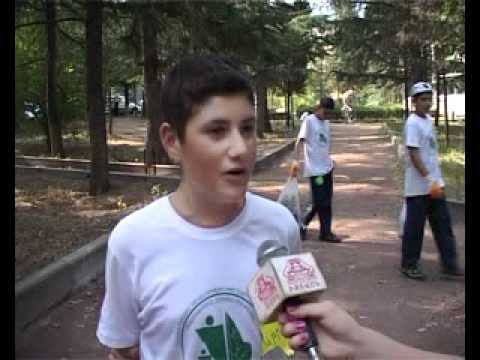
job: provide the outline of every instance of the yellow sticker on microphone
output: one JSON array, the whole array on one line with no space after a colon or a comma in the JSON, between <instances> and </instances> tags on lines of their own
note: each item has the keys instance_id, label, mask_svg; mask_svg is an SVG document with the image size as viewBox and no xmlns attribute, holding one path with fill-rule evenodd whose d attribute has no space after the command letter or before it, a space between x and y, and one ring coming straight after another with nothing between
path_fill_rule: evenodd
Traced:
<instances>
[{"instance_id":1,"label":"yellow sticker on microphone","mask_svg":"<svg viewBox=\"0 0 480 360\"><path fill-rule=\"evenodd\" d=\"M270 322L262 325L261 329L263 340L263 344L262 349L263 355L274 349L275 347L279 347L287 356L292 356L295 352L288 346L288 339L284 337L281 333L280 328L280 324L277 322Z\"/></svg>"}]
</instances>

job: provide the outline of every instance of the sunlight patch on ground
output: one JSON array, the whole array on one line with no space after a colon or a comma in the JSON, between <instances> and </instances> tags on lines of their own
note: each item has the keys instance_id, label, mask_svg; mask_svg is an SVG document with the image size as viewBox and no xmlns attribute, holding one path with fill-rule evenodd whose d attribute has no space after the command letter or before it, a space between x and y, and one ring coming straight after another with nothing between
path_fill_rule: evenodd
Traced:
<instances>
[{"instance_id":1,"label":"sunlight patch on ground","mask_svg":"<svg viewBox=\"0 0 480 360\"><path fill-rule=\"evenodd\" d=\"M394 191L386 192L383 186L375 185L376 184L362 183L337 183L333 186L335 187L335 191L345 192L370 191L375 191L373 192L381 191L383 195L384 194L396 194L396 191Z\"/></svg>"}]
</instances>

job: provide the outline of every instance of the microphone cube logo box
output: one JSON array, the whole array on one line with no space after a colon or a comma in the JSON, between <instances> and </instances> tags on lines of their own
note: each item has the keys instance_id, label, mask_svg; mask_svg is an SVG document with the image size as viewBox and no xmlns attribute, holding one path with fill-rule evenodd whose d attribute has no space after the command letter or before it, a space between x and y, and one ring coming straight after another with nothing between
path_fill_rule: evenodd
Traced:
<instances>
[{"instance_id":1,"label":"microphone cube logo box","mask_svg":"<svg viewBox=\"0 0 480 360\"><path fill-rule=\"evenodd\" d=\"M250 297L253 302L260 321L262 323L274 320L282 302L287 298L304 294L308 294L326 289L326 284L313 256L311 253L299 254L281 257L273 258L266 262L258 272L250 284L248 289Z\"/></svg>"}]
</instances>

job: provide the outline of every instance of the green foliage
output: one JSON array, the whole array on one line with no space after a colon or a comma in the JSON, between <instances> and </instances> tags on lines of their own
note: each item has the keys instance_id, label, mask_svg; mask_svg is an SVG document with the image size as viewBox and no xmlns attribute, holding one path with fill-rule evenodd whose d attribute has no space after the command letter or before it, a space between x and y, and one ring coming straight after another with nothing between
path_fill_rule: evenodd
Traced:
<instances>
[{"instance_id":1,"label":"green foliage","mask_svg":"<svg viewBox=\"0 0 480 360\"><path fill-rule=\"evenodd\" d=\"M427 7L423 0L395 1L391 0L366 2L362 3L345 0L330 0L335 7L337 27L335 32L339 59L339 67L337 73L340 80L359 85L371 82L387 86L428 79L435 70L442 69L448 72L464 72L464 26L465 6L463 0L430 0Z\"/></svg>"},{"instance_id":2,"label":"green foliage","mask_svg":"<svg viewBox=\"0 0 480 360\"><path fill-rule=\"evenodd\" d=\"M152 195L156 197L164 196L164 195L168 194L168 190L161 184L154 184L150 189L151 196Z\"/></svg>"}]
</instances>

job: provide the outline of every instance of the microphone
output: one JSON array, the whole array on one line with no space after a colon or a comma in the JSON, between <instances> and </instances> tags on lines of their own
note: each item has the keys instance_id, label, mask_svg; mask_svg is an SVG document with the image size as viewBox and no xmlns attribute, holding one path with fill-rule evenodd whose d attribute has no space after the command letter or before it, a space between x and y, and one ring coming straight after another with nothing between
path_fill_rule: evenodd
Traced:
<instances>
[{"instance_id":1,"label":"microphone","mask_svg":"<svg viewBox=\"0 0 480 360\"><path fill-rule=\"evenodd\" d=\"M289 255L287 248L276 241L267 240L258 247L257 254L257 263L260 268L250 283L248 289L249 295L254 305L256 312L261 323L267 323L275 320L283 305L297 305L302 303L301 296L318 293L326 289L326 283L311 252ZM303 347L311 360L320 360L317 349L318 343L310 321L306 318L306 329L309 335L309 342Z\"/></svg>"}]
</instances>

